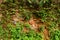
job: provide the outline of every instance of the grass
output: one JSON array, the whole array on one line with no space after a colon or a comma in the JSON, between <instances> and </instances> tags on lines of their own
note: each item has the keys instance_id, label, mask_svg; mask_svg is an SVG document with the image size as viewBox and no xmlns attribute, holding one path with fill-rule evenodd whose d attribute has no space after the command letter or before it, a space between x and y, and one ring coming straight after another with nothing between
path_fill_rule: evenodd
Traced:
<instances>
[{"instance_id":1,"label":"grass","mask_svg":"<svg viewBox=\"0 0 60 40\"><path fill-rule=\"evenodd\" d=\"M43 37L39 34L41 33L37 33L33 30L30 30L30 31L26 33L27 32L23 32L24 25L19 23L16 23L16 26L12 25L14 24L8 23L7 25L7 29L5 28L3 29L1 25L0 31L1 33L0 32L0 37L2 40L6 40L4 39L9 40L7 39L12 40L41 40L42 38ZM26 24L26 26L27 26L27 25ZM8 37L8 35L9 35L9 36Z\"/></svg>"},{"instance_id":2,"label":"grass","mask_svg":"<svg viewBox=\"0 0 60 40\"><path fill-rule=\"evenodd\" d=\"M55 30L50 32L50 36L51 40L60 40L60 30Z\"/></svg>"},{"instance_id":3,"label":"grass","mask_svg":"<svg viewBox=\"0 0 60 40\"><path fill-rule=\"evenodd\" d=\"M0 16L0 40L42 40L46 39L47 40L47 37L46 36L48 36L48 39L51 40L60 40L60 7L59 3L55 3L55 1L49 0L25 0L27 1L23 0L4 0L0 5L0 14L3 14L1 15ZM34 30L32 29L31 28L31 27L35 28L33 27L36 26L36 24L38 28ZM14 21L13 17L14 18L17 18L15 19L19 21L15 21ZM30 24L29 21L31 20L33 20ZM46 35L45 33L48 31L48 34ZM38 23L35 22L39 21L38 22ZM39 25L43 24L42 25L42 26ZM46 28L46 32L45 31Z\"/></svg>"}]
</instances>

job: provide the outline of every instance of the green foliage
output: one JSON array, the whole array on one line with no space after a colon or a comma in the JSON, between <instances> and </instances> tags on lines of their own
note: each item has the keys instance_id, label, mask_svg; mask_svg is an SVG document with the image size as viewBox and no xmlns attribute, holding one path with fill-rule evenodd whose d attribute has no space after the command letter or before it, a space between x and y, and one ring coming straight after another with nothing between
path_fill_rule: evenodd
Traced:
<instances>
[{"instance_id":1,"label":"green foliage","mask_svg":"<svg viewBox=\"0 0 60 40\"><path fill-rule=\"evenodd\" d=\"M22 39L25 40L23 39L28 40L42 40L42 36L41 35L37 33L32 30L30 31L27 33L26 33L24 38Z\"/></svg>"},{"instance_id":2,"label":"green foliage","mask_svg":"<svg viewBox=\"0 0 60 40\"><path fill-rule=\"evenodd\" d=\"M42 32L43 32L45 28L44 28L43 24L41 27L40 25L39 31Z\"/></svg>"},{"instance_id":3,"label":"green foliage","mask_svg":"<svg viewBox=\"0 0 60 40\"><path fill-rule=\"evenodd\" d=\"M51 6L49 5L51 1L52 0L27 0L27 2L30 8L30 6L31 6L36 8L46 6L44 5Z\"/></svg>"},{"instance_id":4,"label":"green foliage","mask_svg":"<svg viewBox=\"0 0 60 40\"><path fill-rule=\"evenodd\" d=\"M53 27L56 27L58 25L54 22L53 21L50 25L51 29Z\"/></svg>"},{"instance_id":5,"label":"green foliage","mask_svg":"<svg viewBox=\"0 0 60 40\"><path fill-rule=\"evenodd\" d=\"M13 2L13 0L4 0L4 2L9 2L7 3L12 2Z\"/></svg>"},{"instance_id":6,"label":"green foliage","mask_svg":"<svg viewBox=\"0 0 60 40\"><path fill-rule=\"evenodd\" d=\"M0 24L0 35L1 37L4 33L2 26Z\"/></svg>"},{"instance_id":7,"label":"green foliage","mask_svg":"<svg viewBox=\"0 0 60 40\"><path fill-rule=\"evenodd\" d=\"M4 27L0 25L0 39L4 39L2 40L6 39L7 40L9 36L7 35L9 35L8 31L9 32L8 30L3 28Z\"/></svg>"},{"instance_id":8,"label":"green foliage","mask_svg":"<svg viewBox=\"0 0 60 40\"><path fill-rule=\"evenodd\" d=\"M56 31L52 31L51 30L50 35L51 40L60 40L60 30L54 30Z\"/></svg>"},{"instance_id":9,"label":"green foliage","mask_svg":"<svg viewBox=\"0 0 60 40\"><path fill-rule=\"evenodd\" d=\"M25 20L29 20L32 16L31 12L24 10L22 14L22 16Z\"/></svg>"},{"instance_id":10,"label":"green foliage","mask_svg":"<svg viewBox=\"0 0 60 40\"><path fill-rule=\"evenodd\" d=\"M48 28L50 31L56 29L54 28L58 28L58 24L55 22L51 22L48 27Z\"/></svg>"},{"instance_id":11,"label":"green foliage","mask_svg":"<svg viewBox=\"0 0 60 40\"><path fill-rule=\"evenodd\" d=\"M27 28L31 28L31 25L28 23L26 23L25 26Z\"/></svg>"},{"instance_id":12,"label":"green foliage","mask_svg":"<svg viewBox=\"0 0 60 40\"><path fill-rule=\"evenodd\" d=\"M37 11L33 14L37 16L36 17L42 18L41 19L41 21L44 22L46 21L48 15L46 11L47 10L40 10L42 11Z\"/></svg>"},{"instance_id":13,"label":"green foliage","mask_svg":"<svg viewBox=\"0 0 60 40\"><path fill-rule=\"evenodd\" d=\"M50 33L49 32L50 36L49 34L50 40L60 40L60 28L59 30L60 24L60 8L59 10L60 6L58 3L58 5L54 3L53 4L53 0L3 0L3 1L0 5L0 13L2 14L2 18L1 19L3 20L0 20L0 25L1 23L0 28L0 40L42 40L43 36L42 38L43 35L40 33L43 33L45 28L43 25L47 26L46 27L46 29L50 29L48 30ZM43 24L41 27L35 30L30 29L31 27L31 25L29 23L30 18L34 18L31 20L38 21L39 21L38 25L39 23ZM16 24L13 24L12 21L13 20L12 16L15 15L14 18L16 16L18 19L19 20L17 23L16 21ZM28 31L29 32L25 32L24 29L25 27ZM21 16L23 20L20 20L20 16ZM35 20L33 20L37 17L39 19ZM36 32L36 30L39 30L41 32ZM25 24L24 21L25 23L25 21L29 22ZM20 21L22 21L24 23L19 22ZM33 23L32 25L34 26ZM17 12L17 16L16 14ZM16 11L17 10L19 11Z\"/></svg>"},{"instance_id":14,"label":"green foliage","mask_svg":"<svg viewBox=\"0 0 60 40\"><path fill-rule=\"evenodd\" d=\"M2 27L0 27L0 31L1 33L0 33L0 37L1 37L4 39L8 40L9 38L10 40L42 40L42 37L40 33L36 33L34 30L29 30L29 32L26 33L26 32L23 32L23 29L25 25L24 25L18 22L18 23L16 23L16 26L13 25L13 24L10 23L7 24L7 29L3 29ZM28 24L28 25L26 24L26 26L28 27L28 26L31 26ZM8 35L10 35L9 37ZM3 38L3 37L5 37L5 38ZM6 33L4 34L4 33ZM2 37L2 36L4 36ZM6 37L5 36L6 36Z\"/></svg>"}]
</instances>

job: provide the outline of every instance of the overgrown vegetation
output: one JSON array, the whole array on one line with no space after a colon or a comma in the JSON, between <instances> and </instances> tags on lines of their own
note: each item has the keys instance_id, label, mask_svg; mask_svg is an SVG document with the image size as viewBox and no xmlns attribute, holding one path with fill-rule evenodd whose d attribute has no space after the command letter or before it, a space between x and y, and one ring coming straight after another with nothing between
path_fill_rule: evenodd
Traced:
<instances>
[{"instance_id":1,"label":"overgrown vegetation","mask_svg":"<svg viewBox=\"0 0 60 40\"><path fill-rule=\"evenodd\" d=\"M9 23L7 25L7 28L2 28L2 26L0 26L0 33L1 31L0 35L0 39L3 40L9 40L7 39L12 40L42 40L42 38L43 38L41 34L36 32L35 31L30 29L27 33L26 31L25 33L24 28L25 25L20 23L16 23L15 27L13 24ZM27 26L27 25L26 24L26 26Z\"/></svg>"},{"instance_id":2,"label":"overgrown vegetation","mask_svg":"<svg viewBox=\"0 0 60 40\"><path fill-rule=\"evenodd\" d=\"M51 40L60 40L60 30L56 29L58 30L55 30L50 32L50 36Z\"/></svg>"},{"instance_id":3,"label":"overgrown vegetation","mask_svg":"<svg viewBox=\"0 0 60 40\"><path fill-rule=\"evenodd\" d=\"M0 3L0 40L60 40L60 0L56 1L57 0L1 0Z\"/></svg>"}]
</instances>

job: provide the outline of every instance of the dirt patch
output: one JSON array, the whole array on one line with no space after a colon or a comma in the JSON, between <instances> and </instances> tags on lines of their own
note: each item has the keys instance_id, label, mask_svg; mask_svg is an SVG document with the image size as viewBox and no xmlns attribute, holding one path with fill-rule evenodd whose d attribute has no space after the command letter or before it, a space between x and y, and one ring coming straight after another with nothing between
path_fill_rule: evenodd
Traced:
<instances>
[{"instance_id":1,"label":"dirt patch","mask_svg":"<svg viewBox=\"0 0 60 40\"><path fill-rule=\"evenodd\" d=\"M49 32L46 28L43 33L44 33L44 38L45 36L44 40L49 40L49 36L48 38L49 34Z\"/></svg>"}]
</instances>

